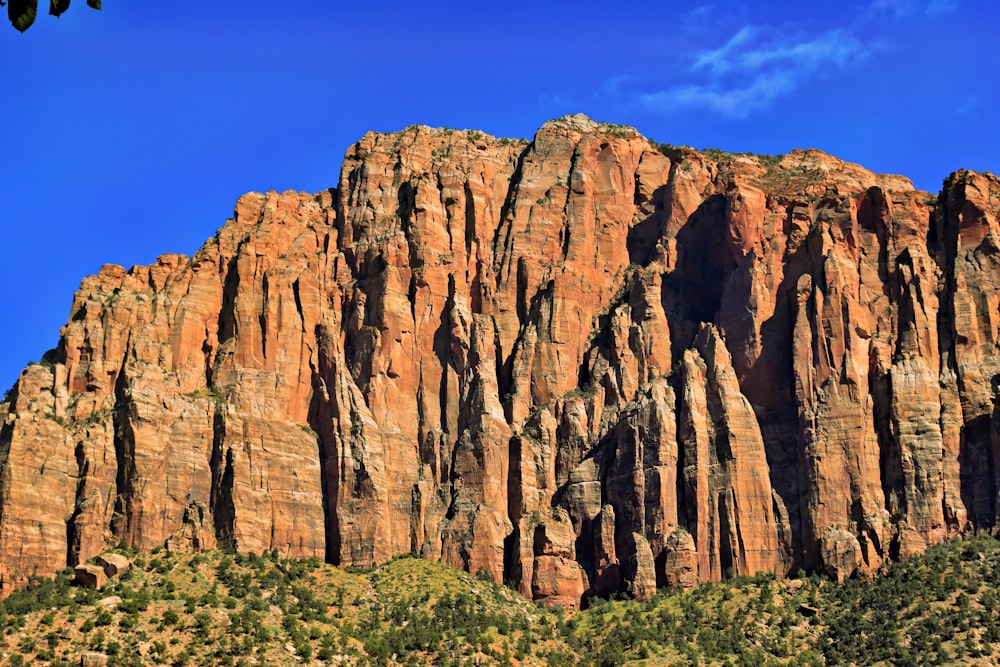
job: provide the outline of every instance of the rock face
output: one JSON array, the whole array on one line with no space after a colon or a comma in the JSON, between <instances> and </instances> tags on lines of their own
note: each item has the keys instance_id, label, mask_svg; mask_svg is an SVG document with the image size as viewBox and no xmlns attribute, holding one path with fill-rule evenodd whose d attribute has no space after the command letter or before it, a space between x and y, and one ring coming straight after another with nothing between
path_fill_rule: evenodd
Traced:
<instances>
[{"instance_id":1,"label":"rock face","mask_svg":"<svg viewBox=\"0 0 1000 667\"><path fill-rule=\"evenodd\" d=\"M149 267L107 267L82 282L57 348L25 370L0 407L0 591L7 592L30 575L84 562L123 541L137 548L201 549L221 544L364 567L409 551L515 585L523 593L551 604L576 604L583 596L626 591L643 598L662 585L688 586L732 574L824 569L841 578L966 530L995 528L1000 450L998 323L1000 319L1000 181L988 174L955 172L936 199L900 177L880 176L816 151L795 151L779 159L656 147L633 130L574 116L545 124L530 143L420 126L390 135L367 134L347 152L337 188L318 194L247 194L228 223L191 258L168 254Z\"/></svg>"}]
</instances>

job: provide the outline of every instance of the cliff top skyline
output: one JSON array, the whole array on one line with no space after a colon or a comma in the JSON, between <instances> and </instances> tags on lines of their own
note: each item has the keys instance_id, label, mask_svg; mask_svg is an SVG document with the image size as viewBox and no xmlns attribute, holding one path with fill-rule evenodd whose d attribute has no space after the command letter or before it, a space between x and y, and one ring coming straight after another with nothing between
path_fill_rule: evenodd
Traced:
<instances>
[{"instance_id":1,"label":"cliff top skyline","mask_svg":"<svg viewBox=\"0 0 1000 667\"><path fill-rule=\"evenodd\" d=\"M0 292L7 324L0 332L0 385L7 389L26 363L54 345L79 281L106 263L147 264L165 252L193 253L224 221L242 192L292 189L316 192L336 184L343 151L370 129L393 132L411 124L477 129L498 136L528 137L548 119L579 112L601 121L631 125L656 141L765 154L813 146L877 172L901 173L932 193L954 169L996 170L999 138L991 125L1000 57L990 45L997 8L975 0L878 0L805 9L784 1L747 9L732 1L677 8L646 2L615 15L596 2L516 4L509 11L439 2L432 10L394 1L344 9L304 2L285 2L279 15L261 1L199 8L196 15L169 3L108 3L101 13L75 6L59 20L43 15L24 36L7 27L0 35L0 54L11 64L4 79L10 130L2 144L5 243L0 246Z\"/></svg>"}]
</instances>

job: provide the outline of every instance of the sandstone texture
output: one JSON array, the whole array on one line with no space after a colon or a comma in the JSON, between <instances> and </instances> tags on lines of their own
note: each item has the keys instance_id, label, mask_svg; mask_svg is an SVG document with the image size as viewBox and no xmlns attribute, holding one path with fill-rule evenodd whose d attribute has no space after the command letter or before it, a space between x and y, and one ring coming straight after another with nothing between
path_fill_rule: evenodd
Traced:
<instances>
[{"instance_id":1,"label":"sandstone texture","mask_svg":"<svg viewBox=\"0 0 1000 667\"><path fill-rule=\"evenodd\" d=\"M1000 446L998 337L1000 333L1000 180L964 170L948 176L938 197L811 149L773 159L655 146L633 129L572 116L545 124L530 142L496 139L480 133L413 127L396 134L367 134L347 152L336 188L313 195L292 192L244 195L227 223L192 257L165 254L153 266L106 266L77 291L58 346L25 370L0 407L0 592L8 592L29 576L83 563L122 541L141 550L231 547L365 567L410 552L504 582L547 604L575 605L587 596L623 592L646 598L660 585L688 586L730 575L822 569L839 578L875 570L889 557L909 555L957 533L996 527Z\"/></svg>"}]
</instances>

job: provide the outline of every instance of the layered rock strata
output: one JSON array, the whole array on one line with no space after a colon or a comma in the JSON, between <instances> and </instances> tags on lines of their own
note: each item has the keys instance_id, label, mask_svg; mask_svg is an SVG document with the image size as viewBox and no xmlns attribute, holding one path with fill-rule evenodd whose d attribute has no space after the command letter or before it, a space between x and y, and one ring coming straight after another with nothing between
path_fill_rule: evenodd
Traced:
<instances>
[{"instance_id":1,"label":"layered rock strata","mask_svg":"<svg viewBox=\"0 0 1000 667\"><path fill-rule=\"evenodd\" d=\"M510 584L548 604L574 605L587 595L626 591L643 598L662 585L688 586L734 574L824 569L837 578L865 572L959 532L996 526L1000 456L998 324L1000 317L1000 181L988 174L955 172L936 199L900 177L880 176L816 151L795 151L778 159L655 146L633 130L575 116L545 124L530 143L420 126L389 135L369 133L348 151L337 188L316 195L251 193L239 199L233 218L191 258L168 254L149 267L106 267L80 285L57 347L23 373L0 407L0 586L5 593L31 575L81 563L123 541L138 548L198 549L220 545L366 566L414 552Z\"/></svg>"}]
</instances>

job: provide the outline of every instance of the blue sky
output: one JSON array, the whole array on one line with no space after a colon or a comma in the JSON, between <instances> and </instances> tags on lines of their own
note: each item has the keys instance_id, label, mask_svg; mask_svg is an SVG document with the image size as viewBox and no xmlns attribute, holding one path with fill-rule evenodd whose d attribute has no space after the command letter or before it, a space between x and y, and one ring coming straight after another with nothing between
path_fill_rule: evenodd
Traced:
<instances>
[{"instance_id":1,"label":"blue sky","mask_svg":"<svg viewBox=\"0 0 1000 667\"><path fill-rule=\"evenodd\" d=\"M993 47L1000 8L985 0L872 0L853 2L656 2L436 3L227 0L188 2L107 0L99 13L79 1L59 20L43 15L26 34L0 28L0 99L4 101L5 124L0 146L1 231L0 254L0 391L11 385L24 365L55 345L79 281L105 263L146 264L165 252L193 253L230 215L236 198L247 190L320 190L335 185L344 150L368 130L395 131L413 123L479 129L499 136L528 137L547 119L579 111L603 121L628 124L660 142L768 153L813 146L879 171L907 174L918 187L936 191L946 174L960 167L1000 171L1000 134L996 125L1000 77L1000 49Z\"/></svg>"}]
</instances>

